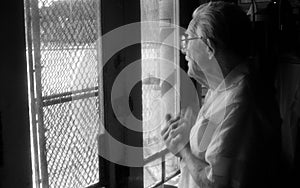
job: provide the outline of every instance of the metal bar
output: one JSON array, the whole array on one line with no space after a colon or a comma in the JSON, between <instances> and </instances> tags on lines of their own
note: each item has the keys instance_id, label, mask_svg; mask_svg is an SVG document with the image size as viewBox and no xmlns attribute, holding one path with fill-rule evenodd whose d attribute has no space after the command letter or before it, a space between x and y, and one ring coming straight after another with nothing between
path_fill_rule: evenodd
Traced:
<instances>
[{"instance_id":1,"label":"metal bar","mask_svg":"<svg viewBox=\"0 0 300 188\"><path fill-rule=\"evenodd\" d=\"M57 104L61 104L67 102L83 99L89 98L93 97L98 96L98 91L94 91L96 92L81 94L82 95L71 96L63 98L60 98L52 100L47 101L43 101L43 107L44 107Z\"/></svg>"},{"instance_id":2,"label":"metal bar","mask_svg":"<svg viewBox=\"0 0 300 188\"><path fill-rule=\"evenodd\" d=\"M50 51L54 51L69 50L80 50L93 49L96 47L92 46L87 45L89 46L75 47L59 47L55 46L55 48L47 47L48 48L43 47L45 48L41 48L41 50Z\"/></svg>"},{"instance_id":3,"label":"metal bar","mask_svg":"<svg viewBox=\"0 0 300 188\"><path fill-rule=\"evenodd\" d=\"M56 98L60 98L76 94L80 93L89 92L93 91L98 90L98 87L91 87L93 88L88 88L80 90L78 90L67 92L56 94L47 96L43 96L42 98L43 102L45 100L50 100Z\"/></svg>"},{"instance_id":4,"label":"metal bar","mask_svg":"<svg viewBox=\"0 0 300 188\"><path fill-rule=\"evenodd\" d=\"M163 156L167 154L168 153L169 153L168 149L165 149L152 155L145 159L144 160L144 165L145 165Z\"/></svg>"},{"instance_id":5,"label":"metal bar","mask_svg":"<svg viewBox=\"0 0 300 188\"><path fill-rule=\"evenodd\" d=\"M45 132L43 120L43 116L42 95L41 70L41 64L40 41L40 20L38 4L38 0L31 0L32 20L33 38L32 36L33 42L34 56L36 81L36 89L35 87L37 101L36 102L38 122L38 139L39 151L40 173L40 183L42 188L48 188L49 186L48 177L46 153L46 147Z\"/></svg>"},{"instance_id":6,"label":"metal bar","mask_svg":"<svg viewBox=\"0 0 300 188\"><path fill-rule=\"evenodd\" d=\"M32 30L31 23L30 0L26 0L24 1L25 7L25 26L26 32L27 56L27 69L28 91L29 110L30 114L29 113L30 120L30 132L31 154L31 163L33 173L32 177L33 185L34 188L39 188L39 173L40 165L38 161L38 147L37 136L38 138L37 131L36 110L34 92L35 94L34 87L34 69L32 53L32 37L31 32Z\"/></svg>"},{"instance_id":7,"label":"metal bar","mask_svg":"<svg viewBox=\"0 0 300 188\"><path fill-rule=\"evenodd\" d=\"M87 187L85 188L102 188L99 183L95 183L97 184L90 185Z\"/></svg>"},{"instance_id":8,"label":"metal bar","mask_svg":"<svg viewBox=\"0 0 300 188\"><path fill-rule=\"evenodd\" d=\"M162 165L161 163L162 170L162 174L161 181L164 182L165 182L166 174L166 168L165 155L163 155L162 158Z\"/></svg>"},{"instance_id":9,"label":"metal bar","mask_svg":"<svg viewBox=\"0 0 300 188\"><path fill-rule=\"evenodd\" d=\"M103 82L103 68L104 64L102 62L102 42L101 37L102 37L101 16L101 9L102 7L101 0L99 0L97 5L97 14L96 12L97 18L97 25L96 29L97 35L98 38L96 42L97 60L98 83L98 105L99 121L100 123L98 129L98 136L96 137L100 138L101 130L104 131L104 111ZM105 185L107 180L106 181L104 177L109 177L109 175L104 173L107 170L100 169L100 167L105 165L106 164L101 164L100 156L98 155L99 164L99 185ZM98 151L99 155L100 145L100 140L103 140L101 139L97 139ZM100 174L102 170L103 174ZM106 169L106 168L107 167L103 168Z\"/></svg>"},{"instance_id":10,"label":"metal bar","mask_svg":"<svg viewBox=\"0 0 300 188\"><path fill-rule=\"evenodd\" d=\"M174 49L174 60L176 71L176 90L179 91L181 90L180 74L181 70L180 65L180 53L178 49L180 49L180 29L177 27L175 27L175 35L174 42L176 45L176 49ZM175 0L173 4L173 8L174 24L178 26L179 26L180 22L179 0ZM181 107L180 104L180 92L179 95L175 95L175 114L179 114L180 112Z\"/></svg>"},{"instance_id":11,"label":"metal bar","mask_svg":"<svg viewBox=\"0 0 300 188\"><path fill-rule=\"evenodd\" d=\"M166 178L164 182L160 182L152 186L151 187L151 188L155 188L161 186L162 185L171 179L180 174L180 170L177 170L174 174L169 177Z\"/></svg>"}]
</instances>

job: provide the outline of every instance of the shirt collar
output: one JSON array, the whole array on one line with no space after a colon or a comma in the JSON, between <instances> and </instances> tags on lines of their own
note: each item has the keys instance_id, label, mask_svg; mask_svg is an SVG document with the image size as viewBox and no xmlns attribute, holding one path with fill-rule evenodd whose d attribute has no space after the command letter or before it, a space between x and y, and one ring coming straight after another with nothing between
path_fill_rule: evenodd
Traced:
<instances>
[{"instance_id":1,"label":"shirt collar","mask_svg":"<svg viewBox=\"0 0 300 188\"><path fill-rule=\"evenodd\" d=\"M215 91L220 92L222 92L230 89L238 85L241 80L249 73L249 68L247 63L242 63L234 68L225 78L219 85L215 90Z\"/></svg>"}]
</instances>

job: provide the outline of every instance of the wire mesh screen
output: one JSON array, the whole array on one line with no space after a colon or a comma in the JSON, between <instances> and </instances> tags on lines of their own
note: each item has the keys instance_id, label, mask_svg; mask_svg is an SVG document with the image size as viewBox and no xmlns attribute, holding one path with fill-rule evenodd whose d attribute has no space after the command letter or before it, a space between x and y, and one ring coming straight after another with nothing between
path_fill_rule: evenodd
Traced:
<instances>
[{"instance_id":1,"label":"wire mesh screen","mask_svg":"<svg viewBox=\"0 0 300 188\"><path fill-rule=\"evenodd\" d=\"M39 16L32 18L33 26L38 23L39 32L33 32L33 39L37 40L32 43L38 42L40 47L39 51L40 57L39 62L35 62L36 65L41 67L40 76L35 78L37 86L41 88L36 95L37 97L42 96L42 109L36 113L42 113L42 125L44 128L45 149L47 166L48 182L50 188L79 188L86 187L99 181L99 171L97 143L97 135L99 131L100 121L98 91L98 75L97 68L98 64L97 51L98 22L99 12L99 0L31 0L31 6L38 9Z\"/></svg>"},{"instance_id":2,"label":"wire mesh screen","mask_svg":"<svg viewBox=\"0 0 300 188\"><path fill-rule=\"evenodd\" d=\"M60 187L64 188L71 187L85 187L91 184L97 183L98 177L98 163L96 135L97 131L97 127L99 116L95 108L97 104L97 97L85 99L48 106L43 108L44 114L44 124L47 131L45 132L46 142L47 159L49 176L49 187Z\"/></svg>"}]
</instances>

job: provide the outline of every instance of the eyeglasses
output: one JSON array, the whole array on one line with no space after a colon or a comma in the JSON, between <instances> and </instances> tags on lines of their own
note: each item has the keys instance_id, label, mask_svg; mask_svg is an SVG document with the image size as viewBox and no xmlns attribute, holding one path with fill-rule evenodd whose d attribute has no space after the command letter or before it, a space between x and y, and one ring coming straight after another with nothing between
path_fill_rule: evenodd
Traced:
<instances>
[{"instance_id":1,"label":"eyeglasses","mask_svg":"<svg viewBox=\"0 0 300 188\"><path fill-rule=\"evenodd\" d=\"M181 36L181 47L180 49L182 53L186 53L188 42L188 41L192 40L201 39L205 44L204 37L202 36L198 37L194 37L188 38L188 35L185 34Z\"/></svg>"}]
</instances>

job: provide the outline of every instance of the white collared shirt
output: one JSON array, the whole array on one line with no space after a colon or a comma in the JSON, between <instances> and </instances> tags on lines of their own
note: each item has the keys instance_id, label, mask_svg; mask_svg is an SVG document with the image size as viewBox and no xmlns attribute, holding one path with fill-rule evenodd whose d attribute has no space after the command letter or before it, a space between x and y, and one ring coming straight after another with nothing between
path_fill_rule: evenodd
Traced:
<instances>
[{"instance_id":1,"label":"white collared shirt","mask_svg":"<svg viewBox=\"0 0 300 188\"><path fill-rule=\"evenodd\" d=\"M199 112L197 120L190 133L190 144L193 155L209 164L205 169L206 176L209 181L214 182L216 177L226 177L228 172L228 166L230 162L230 144L234 144L227 137L232 134L236 134L237 119L239 118L239 111L244 102L244 98L245 76L249 73L246 64L241 64L228 74L222 83L214 90L208 90L204 103ZM181 164L181 178L179 184L179 188L198 188L197 184L195 183L183 161ZM238 156L242 162L243 158L243 152L240 153L242 154Z\"/></svg>"}]
</instances>

